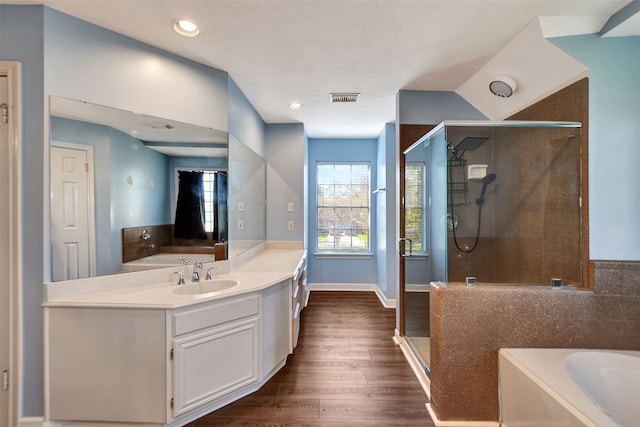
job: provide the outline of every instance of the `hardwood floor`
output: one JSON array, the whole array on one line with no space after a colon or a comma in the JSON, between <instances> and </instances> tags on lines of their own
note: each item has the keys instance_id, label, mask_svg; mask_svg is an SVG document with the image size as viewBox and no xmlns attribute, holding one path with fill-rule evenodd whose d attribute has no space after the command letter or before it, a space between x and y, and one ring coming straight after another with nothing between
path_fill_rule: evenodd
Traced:
<instances>
[{"instance_id":1,"label":"hardwood floor","mask_svg":"<svg viewBox=\"0 0 640 427\"><path fill-rule=\"evenodd\" d=\"M399 348L392 341L395 324L395 310L384 308L373 292L312 292L308 306L302 313L302 327L298 346L283 368L258 391L189 424L190 427L225 426L288 426L351 427L434 426L424 405L428 400Z\"/></svg>"}]
</instances>

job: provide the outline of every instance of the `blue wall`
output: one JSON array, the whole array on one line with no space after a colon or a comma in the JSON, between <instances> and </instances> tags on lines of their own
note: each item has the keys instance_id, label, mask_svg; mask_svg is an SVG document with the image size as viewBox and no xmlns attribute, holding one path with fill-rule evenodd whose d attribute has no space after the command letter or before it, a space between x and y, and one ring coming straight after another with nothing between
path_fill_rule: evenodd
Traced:
<instances>
[{"instance_id":1,"label":"blue wall","mask_svg":"<svg viewBox=\"0 0 640 427\"><path fill-rule=\"evenodd\" d=\"M271 124L266 127L265 140L266 138L265 158L268 164L267 169L267 240L278 241L303 241L305 213L304 198L305 190L304 185L305 137L303 124ZM294 221L294 231L288 231L288 221ZM289 213L287 207L289 202L294 203L294 211Z\"/></svg>"},{"instance_id":2,"label":"blue wall","mask_svg":"<svg viewBox=\"0 0 640 427\"><path fill-rule=\"evenodd\" d=\"M376 250L377 241L375 233L376 227L376 211L375 200L372 200L371 210L370 239L371 256L348 256L320 257L315 255L317 215L316 186L316 162L370 162L370 175L372 191L377 181L377 139L318 139L308 138L308 192L309 196L308 219L309 228L308 233L308 279L309 283L354 284L377 284L376 260L372 253Z\"/></svg>"},{"instance_id":3,"label":"blue wall","mask_svg":"<svg viewBox=\"0 0 640 427\"><path fill-rule=\"evenodd\" d=\"M41 306L43 299L43 271L44 267L43 238L49 231L43 227L43 180L46 175L43 169L44 156L43 145L44 125L43 107L44 91L44 59L43 55L44 31L43 27L44 11L43 7L28 7L0 5L0 60L20 61L22 68L22 133L21 195L23 228L22 233L22 260L29 260L22 265L22 314L23 330L21 396L21 416L41 416L43 409L43 371L42 367L43 347Z\"/></svg>"},{"instance_id":4,"label":"blue wall","mask_svg":"<svg viewBox=\"0 0 640 427\"><path fill-rule=\"evenodd\" d=\"M260 156L264 158L265 154L265 123L233 79L229 76L228 81L228 109L229 119L228 128L231 135L235 136L237 140L245 144Z\"/></svg>"},{"instance_id":5,"label":"blue wall","mask_svg":"<svg viewBox=\"0 0 640 427\"><path fill-rule=\"evenodd\" d=\"M170 183L169 158L165 155L145 147L142 142L114 129L110 129L110 176L111 227L110 232L111 264L110 268L112 273L118 272L121 266L122 248L121 229L143 225L155 225L171 223ZM133 183L127 182L130 176Z\"/></svg>"},{"instance_id":6,"label":"blue wall","mask_svg":"<svg viewBox=\"0 0 640 427\"><path fill-rule=\"evenodd\" d=\"M640 222L637 217L640 210L640 177L638 173L640 156L640 88L638 84L640 72L640 37L602 38L595 35L584 35L549 39L553 43L589 68L589 220L590 258L598 260L640 260Z\"/></svg>"},{"instance_id":7,"label":"blue wall","mask_svg":"<svg viewBox=\"0 0 640 427\"><path fill-rule=\"evenodd\" d=\"M397 168L395 163L397 159L396 150L396 124L388 123L384 127L377 141L377 161L378 173L376 189L385 189L372 196L376 207L377 217L375 228L376 234L377 286L386 298L392 300L396 298L396 284L398 280L398 273L395 260L395 255L398 213L395 209L397 194L396 188L397 176Z\"/></svg>"}]
</instances>

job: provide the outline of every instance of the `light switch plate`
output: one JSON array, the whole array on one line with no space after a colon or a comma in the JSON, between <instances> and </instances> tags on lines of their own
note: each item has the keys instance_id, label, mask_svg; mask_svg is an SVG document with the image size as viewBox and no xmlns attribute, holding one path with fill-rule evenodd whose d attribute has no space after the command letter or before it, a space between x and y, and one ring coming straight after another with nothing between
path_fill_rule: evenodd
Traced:
<instances>
[{"instance_id":1,"label":"light switch plate","mask_svg":"<svg viewBox=\"0 0 640 427\"><path fill-rule=\"evenodd\" d=\"M293 202L289 202L287 206L287 211L289 212L293 212L294 210L294 206Z\"/></svg>"},{"instance_id":2,"label":"light switch plate","mask_svg":"<svg viewBox=\"0 0 640 427\"><path fill-rule=\"evenodd\" d=\"M244 230L244 221L242 220L238 220L237 225L237 229L240 230Z\"/></svg>"},{"instance_id":3,"label":"light switch plate","mask_svg":"<svg viewBox=\"0 0 640 427\"><path fill-rule=\"evenodd\" d=\"M288 231L293 231L294 229L294 221L288 221Z\"/></svg>"},{"instance_id":4,"label":"light switch plate","mask_svg":"<svg viewBox=\"0 0 640 427\"><path fill-rule=\"evenodd\" d=\"M240 212L244 212L245 208L244 202L238 202L237 207L237 211Z\"/></svg>"}]
</instances>

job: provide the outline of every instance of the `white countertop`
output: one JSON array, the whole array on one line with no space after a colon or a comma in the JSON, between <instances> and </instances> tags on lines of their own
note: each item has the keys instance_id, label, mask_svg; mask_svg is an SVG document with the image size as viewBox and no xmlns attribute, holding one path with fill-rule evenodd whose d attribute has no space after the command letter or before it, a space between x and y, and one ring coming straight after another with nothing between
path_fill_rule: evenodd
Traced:
<instances>
[{"instance_id":1,"label":"white countertop","mask_svg":"<svg viewBox=\"0 0 640 427\"><path fill-rule=\"evenodd\" d=\"M238 285L222 291L195 295L181 295L172 293L181 286L189 286L190 274L185 274L186 285L177 285L177 278L172 267L145 272L125 273L116 275L72 281L68 283L60 282L46 284L47 288L47 299L44 304L45 307L91 307L172 309L213 300L259 291L293 277L297 270L305 254L305 250L273 249L266 249L229 271L214 275L215 280L228 279L237 281ZM193 267L188 266L187 271Z\"/></svg>"}]
</instances>

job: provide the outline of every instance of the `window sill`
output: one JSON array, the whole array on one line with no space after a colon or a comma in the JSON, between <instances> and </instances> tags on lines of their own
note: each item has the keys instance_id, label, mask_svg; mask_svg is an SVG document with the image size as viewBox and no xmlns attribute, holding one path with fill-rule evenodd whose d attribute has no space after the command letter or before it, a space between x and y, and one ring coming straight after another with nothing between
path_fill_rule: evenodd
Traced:
<instances>
[{"instance_id":1,"label":"window sill","mask_svg":"<svg viewBox=\"0 0 640 427\"><path fill-rule=\"evenodd\" d=\"M355 259L364 259L373 258L374 254L370 252L314 252L313 255L315 258L334 259L354 258Z\"/></svg>"}]
</instances>

